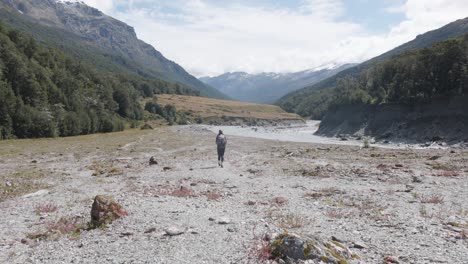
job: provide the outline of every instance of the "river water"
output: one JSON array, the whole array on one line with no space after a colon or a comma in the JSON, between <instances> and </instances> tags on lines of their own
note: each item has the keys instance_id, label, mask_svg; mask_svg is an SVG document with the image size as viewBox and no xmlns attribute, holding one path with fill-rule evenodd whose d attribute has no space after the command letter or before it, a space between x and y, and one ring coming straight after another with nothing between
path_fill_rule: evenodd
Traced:
<instances>
[{"instance_id":1,"label":"river water","mask_svg":"<svg viewBox=\"0 0 468 264\"><path fill-rule=\"evenodd\" d=\"M305 125L303 124L284 127L279 126L265 127L234 126L208 126L208 129L216 133L221 129L224 134L234 136L258 138L265 139L283 141L329 144L362 146L364 142L355 140L342 141L336 138L330 138L313 135L318 129L320 121L307 121Z\"/></svg>"},{"instance_id":2,"label":"river water","mask_svg":"<svg viewBox=\"0 0 468 264\"><path fill-rule=\"evenodd\" d=\"M221 129L224 134L234 136L257 138L282 141L312 143L338 145L360 146L364 145L362 140L347 139L347 141L343 141L337 138L331 138L314 135L314 134L318 129L320 121L307 121L306 124L296 125L285 127L278 126L276 127L260 127L238 126L207 126L208 129L216 134ZM373 147L400 149L408 148L417 149L427 148L419 145L407 144L382 144L379 143L370 145ZM433 146L429 148L440 148L440 146Z\"/></svg>"}]
</instances>

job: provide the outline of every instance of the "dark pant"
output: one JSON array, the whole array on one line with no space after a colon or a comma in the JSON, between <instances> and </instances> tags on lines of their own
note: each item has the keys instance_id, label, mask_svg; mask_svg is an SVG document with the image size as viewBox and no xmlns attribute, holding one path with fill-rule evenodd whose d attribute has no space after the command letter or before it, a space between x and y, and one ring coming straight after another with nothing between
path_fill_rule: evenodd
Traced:
<instances>
[{"instance_id":1,"label":"dark pant","mask_svg":"<svg viewBox=\"0 0 468 264\"><path fill-rule=\"evenodd\" d=\"M223 162L224 160L225 147L221 147L219 145L217 149L218 155L218 161L219 161Z\"/></svg>"}]
</instances>

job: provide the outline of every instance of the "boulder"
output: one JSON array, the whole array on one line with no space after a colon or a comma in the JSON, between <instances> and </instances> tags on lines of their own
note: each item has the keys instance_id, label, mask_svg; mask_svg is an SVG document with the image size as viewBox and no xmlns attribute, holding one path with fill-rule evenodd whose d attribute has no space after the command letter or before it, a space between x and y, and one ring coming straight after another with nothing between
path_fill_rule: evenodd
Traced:
<instances>
[{"instance_id":1,"label":"boulder","mask_svg":"<svg viewBox=\"0 0 468 264\"><path fill-rule=\"evenodd\" d=\"M284 233L279 235L274 239L270 243L273 258L280 259L286 263L296 263L300 261L312 260L319 261L322 263L327 263L336 264L357 262L359 258L348 248L336 241L323 241L315 237L309 237L305 238L295 234Z\"/></svg>"},{"instance_id":2,"label":"boulder","mask_svg":"<svg viewBox=\"0 0 468 264\"><path fill-rule=\"evenodd\" d=\"M116 202L112 197L103 195L97 195L94 200L91 211L91 224L94 226L102 226L110 223L115 220L127 215L126 211L122 209L121 205Z\"/></svg>"}]
</instances>

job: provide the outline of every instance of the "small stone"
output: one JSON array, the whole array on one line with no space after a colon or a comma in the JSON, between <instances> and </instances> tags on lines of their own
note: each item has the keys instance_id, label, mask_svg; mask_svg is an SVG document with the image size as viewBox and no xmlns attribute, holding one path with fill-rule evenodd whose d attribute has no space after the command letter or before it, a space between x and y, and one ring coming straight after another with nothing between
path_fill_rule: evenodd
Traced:
<instances>
[{"instance_id":1,"label":"small stone","mask_svg":"<svg viewBox=\"0 0 468 264\"><path fill-rule=\"evenodd\" d=\"M177 236L183 234L185 231L182 229L178 227L174 226L171 226L167 228L163 231L167 234L165 235L172 236Z\"/></svg>"},{"instance_id":2,"label":"small stone","mask_svg":"<svg viewBox=\"0 0 468 264\"><path fill-rule=\"evenodd\" d=\"M247 205L248 205L252 206L256 204L256 202L254 201L249 200L247 203Z\"/></svg>"},{"instance_id":3,"label":"small stone","mask_svg":"<svg viewBox=\"0 0 468 264\"><path fill-rule=\"evenodd\" d=\"M34 164L37 163L39 162L36 160L33 160L30 162Z\"/></svg>"},{"instance_id":4,"label":"small stone","mask_svg":"<svg viewBox=\"0 0 468 264\"><path fill-rule=\"evenodd\" d=\"M231 220L227 217L222 217L218 220L218 224L225 225L230 224L231 222Z\"/></svg>"},{"instance_id":5,"label":"small stone","mask_svg":"<svg viewBox=\"0 0 468 264\"><path fill-rule=\"evenodd\" d=\"M414 190L415 187L412 185L408 185L404 186L407 188L403 191L405 192L409 192L408 193Z\"/></svg>"},{"instance_id":6,"label":"small stone","mask_svg":"<svg viewBox=\"0 0 468 264\"><path fill-rule=\"evenodd\" d=\"M278 205L278 206L282 206L287 204L288 203L288 199L284 197L275 197L272 202Z\"/></svg>"},{"instance_id":7,"label":"small stone","mask_svg":"<svg viewBox=\"0 0 468 264\"><path fill-rule=\"evenodd\" d=\"M331 237L332 241L335 241L340 243L344 243L344 241L334 236Z\"/></svg>"},{"instance_id":8,"label":"small stone","mask_svg":"<svg viewBox=\"0 0 468 264\"><path fill-rule=\"evenodd\" d=\"M168 171L172 169L171 167L165 167L164 166L163 171Z\"/></svg>"},{"instance_id":9,"label":"small stone","mask_svg":"<svg viewBox=\"0 0 468 264\"><path fill-rule=\"evenodd\" d=\"M367 247L364 243L358 242L354 242L353 244L353 248L362 249L368 248Z\"/></svg>"},{"instance_id":10,"label":"small stone","mask_svg":"<svg viewBox=\"0 0 468 264\"><path fill-rule=\"evenodd\" d=\"M158 163L154 156L152 156L149 161L149 165L151 166L154 165L158 165Z\"/></svg>"},{"instance_id":11,"label":"small stone","mask_svg":"<svg viewBox=\"0 0 468 264\"><path fill-rule=\"evenodd\" d=\"M6 181L5 185L8 187L11 187L12 185L13 184L9 181Z\"/></svg>"},{"instance_id":12,"label":"small stone","mask_svg":"<svg viewBox=\"0 0 468 264\"><path fill-rule=\"evenodd\" d=\"M153 228L150 228L143 232L146 234L151 233L156 231L156 228L152 227Z\"/></svg>"},{"instance_id":13,"label":"small stone","mask_svg":"<svg viewBox=\"0 0 468 264\"><path fill-rule=\"evenodd\" d=\"M23 238L22 240L21 238L21 243L27 245L31 247L34 247L38 245L39 244L35 241L31 239Z\"/></svg>"},{"instance_id":14,"label":"small stone","mask_svg":"<svg viewBox=\"0 0 468 264\"><path fill-rule=\"evenodd\" d=\"M233 233L233 232L237 232L237 228L233 228L231 227L227 229L227 231Z\"/></svg>"},{"instance_id":15,"label":"small stone","mask_svg":"<svg viewBox=\"0 0 468 264\"><path fill-rule=\"evenodd\" d=\"M210 221L214 221L216 220L212 217L209 217L208 220Z\"/></svg>"},{"instance_id":16,"label":"small stone","mask_svg":"<svg viewBox=\"0 0 468 264\"><path fill-rule=\"evenodd\" d=\"M399 262L396 257L392 256L386 256L384 259L384 263L394 263L398 264Z\"/></svg>"},{"instance_id":17,"label":"small stone","mask_svg":"<svg viewBox=\"0 0 468 264\"><path fill-rule=\"evenodd\" d=\"M422 183L422 180L418 177L416 176L412 176L412 182L415 183Z\"/></svg>"},{"instance_id":18,"label":"small stone","mask_svg":"<svg viewBox=\"0 0 468 264\"><path fill-rule=\"evenodd\" d=\"M50 193L48 190L40 190L34 193L28 194L23 196L23 198L28 198L33 197L46 195Z\"/></svg>"}]
</instances>

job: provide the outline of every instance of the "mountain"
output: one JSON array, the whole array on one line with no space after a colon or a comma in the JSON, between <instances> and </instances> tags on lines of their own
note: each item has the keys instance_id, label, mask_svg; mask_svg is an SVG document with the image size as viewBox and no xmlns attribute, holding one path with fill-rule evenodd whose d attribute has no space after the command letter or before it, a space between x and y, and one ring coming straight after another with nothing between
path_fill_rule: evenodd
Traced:
<instances>
[{"instance_id":1,"label":"mountain","mask_svg":"<svg viewBox=\"0 0 468 264\"><path fill-rule=\"evenodd\" d=\"M297 113L303 116L309 116L315 118L322 118L326 112L330 103L330 91L336 87L339 81L349 77L354 78L365 73L365 71L371 68L380 62L384 61L404 53L408 51L425 48L445 40L458 37L468 32L468 18L464 18L451 23L443 27L418 36L413 40L381 55L355 66L341 72L314 85L310 86L304 88L286 95L276 102L280 106L287 111Z\"/></svg>"},{"instance_id":2,"label":"mountain","mask_svg":"<svg viewBox=\"0 0 468 264\"><path fill-rule=\"evenodd\" d=\"M202 95L218 98L225 98L227 97L215 89L203 83L188 73L179 65L167 59L158 51L150 45L138 39L133 28L122 22L106 15L100 11L87 5L80 1L48 0L0 0L0 11L1 19L4 23L27 32L43 43L56 47L76 57L107 71L136 74L148 78L158 78L183 85L192 87L200 91Z\"/></svg>"},{"instance_id":3,"label":"mountain","mask_svg":"<svg viewBox=\"0 0 468 264\"><path fill-rule=\"evenodd\" d=\"M306 86L314 84L354 65L353 63L327 69L315 70L309 70L292 73L270 73L250 74L243 72L226 73L215 77L202 77L200 80L224 93L234 99L242 101L258 103L273 103L284 95Z\"/></svg>"}]
</instances>

